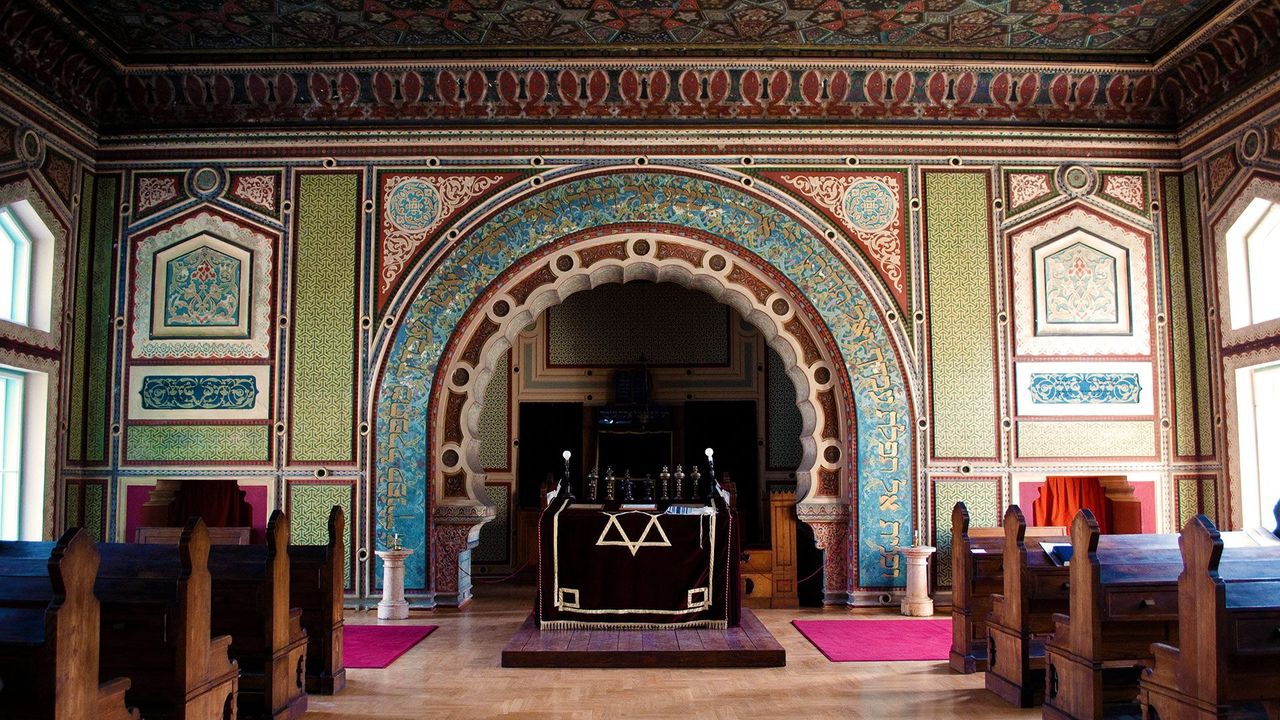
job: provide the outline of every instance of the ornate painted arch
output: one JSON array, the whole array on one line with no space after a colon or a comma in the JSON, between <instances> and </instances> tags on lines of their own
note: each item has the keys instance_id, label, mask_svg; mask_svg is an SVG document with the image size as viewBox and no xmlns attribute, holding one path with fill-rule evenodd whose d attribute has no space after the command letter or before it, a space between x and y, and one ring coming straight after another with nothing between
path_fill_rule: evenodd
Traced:
<instances>
[{"instance_id":1,"label":"ornate painted arch","mask_svg":"<svg viewBox=\"0 0 1280 720\"><path fill-rule=\"evenodd\" d=\"M857 272L807 225L776 204L722 181L683 170L626 168L578 175L514 200L475 225L438 256L432 271L421 278L387 351L376 397L376 540L380 546L391 531L399 533L420 558L407 571L408 587L441 593L440 601L465 599L465 588L451 576L491 512L471 490L484 479L475 475L462 417L479 413L471 392L489 379L484 360L500 352L495 296L506 299L508 318L536 312L559 299L535 300L532 290L573 272L585 283L626 280L626 274L680 280L721 297L735 268L756 280L758 294L746 279L732 296L771 338L779 335L772 301L781 299L793 317L810 307L812 330L825 340L833 373L826 386L850 388L830 414L847 425L835 431L845 448L823 444L823 461L857 477L834 497L820 497L821 484L810 482L800 517L845 527L827 539L829 595L902 584L895 548L911 537L914 521L912 410L901 351ZM580 267L593 265L579 252L548 256L600 236L643 230L649 237L614 238L615 254L621 277L593 281ZM703 252L706 264L680 273L657 258L662 237ZM824 352L810 337L811 351L799 339L785 357ZM467 354L473 376L458 383L456 359ZM634 253L636 241L651 243L648 253ZM539 282L529 281L524 271L542 274ZM815 439L809 460L816 461L819 443ZM460 418L457 429L447 427L449 417ZM427 554L428 528L436 546ZM721 267L711 266L716 249ZM858 542L847 543L849 530Z\"/></svg>"}]
</instances>

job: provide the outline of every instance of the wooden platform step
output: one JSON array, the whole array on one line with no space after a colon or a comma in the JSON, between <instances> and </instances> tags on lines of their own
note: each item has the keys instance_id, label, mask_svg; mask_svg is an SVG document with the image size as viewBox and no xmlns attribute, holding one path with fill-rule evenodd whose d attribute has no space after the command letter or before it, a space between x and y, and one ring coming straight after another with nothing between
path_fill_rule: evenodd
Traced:
<instances>
[{"instance_id":1,"label":"wooden platform step","mask_svg":"<svg viewBox=\"0 0 1280 720\"><path fill-rule=\"evenodd\" d=\"M743 608L740 627L725 629L624 630L539 630L531 613L502 652L502 666L516 668L753 668L786 666L786 654L784 649L751 611Z\"/></svg>"}]
</instances>

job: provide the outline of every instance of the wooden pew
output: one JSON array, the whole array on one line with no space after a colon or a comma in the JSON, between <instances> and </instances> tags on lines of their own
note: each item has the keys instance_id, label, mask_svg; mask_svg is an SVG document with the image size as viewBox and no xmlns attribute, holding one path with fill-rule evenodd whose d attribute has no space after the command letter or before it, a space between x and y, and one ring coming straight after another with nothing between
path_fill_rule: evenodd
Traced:
<instances>
[{"instance_id":1,"label":"wooden pew","mask_svg":"<svg viewBox=\"0 0 1280 720\"><path fill-rule=\"evenodd\" d=\"M1028 532L1026 521L1018 506L1011 505L1004 516L1003 529L1001 581L1003 592L991 596L991 614L987 621L988 645L988 665L984 686L1007 702L1020 707L1030 707L1040 701L1044 685L1044 641L1052 631L1053 614L1068 609L1067 569L1054 564L1035 542L1029 550L1026 543ZM1057 536L1039 536L1044 541L1065 542L1066 538Z\"/></svg>"},{"instance_id":2,"label":"wooden pew","mask_svg":"<svg viewBox=\"0 0 1280 720\"><path fill-rule=\"evenodd\" d=\"M211 637L211 583L208 569L209 539L204 523L195 518L186 525L179 546L104 544L98 546L102 559L95 589L102 606L100 674L103 678L127 674L134 684L128 695L147 720L236 720L239 667L228 655L230 636Z\"/></svg>"},{"instance_id":3,"label":"wooden pew","mask_svg":"<svg viewBox=\"0 0 1280 720\"><path fill-rule=\"evenodd\" d=\"M99 683L99 603L93 592L99 559L90 537L80 528L71 528L55 543L0 543L0 686L0 717L13 720L139 720L138 710L126 707L125 694L131 683L126 677ZM43 578L38 572L42 557L45 570Z\"/></svg>"},{"instance_id":4,"label":"wooden pew","mask_svg":"<svg viewBox=\"0 0 1280 720\"><path fill-rule=\"evenodd\" d=\"M304 682L308 637L301 625L302 610L291 607L290 592L289 519L277 509L268 524L266 545L215 545L210 548L209 564L212 586L212 633L231 636L230 654L237 660L241 671L238 702L240 718L297 718L307 710L307 699Z\"/></svg>"},{"instance_id":5,"label":"wooden pew","mask_svg":"<svg viewBox=\"0 0 1280 720\"><path fill-rule=\"evenodd\" d=\"M1083 509L1072 524L1072 543L1070 615L1055 615L1055 635L1046 645L1046 685L1043 717L1053 720L1081 720L1103 717L1108 707L1127 713L1137 713L1138 678L1144 664L1150 660L1151 643L1177 644L1179 636L1177 580L1183 569L1181 553L1170 542L1176 535L1141 535L1101 536L1093 514ZM1228 533L1228 549L1219 571L1226 581L1258 575L1280 577L1280 545L1269 532Z\"/></svg>"},{"instance_id":6,"label":"wooden pew","mask_svg":"<svg viewBox=\"0 0 1280 720\"><path fill-rule=\"evenodd\" d=\"M319 546L293 545L289 546L290 566L290 597L292 606L302 609L302 625L308 635L306 691L310 693L331 695L345 688L345 668L342 661L343 645L343 599L346 577L345 554L345 525L342 507L333 506L328 521L328 544Z\"/></svg>"},{"instance_id":7,"label":"wooden pew","mask_svg":"<svg viewBox=\"0 0 1280 720\"><path fill-rule=\"evenodd\" d=\"M1142 718L1153 720L1214 720L1240 716L1245 703L1267 703L1270 718L1280 717L1280 575L1225 583L1218 573L1225 544L1217 530L1204 515L1192 517L1183 531L1180 542L1184 569L1178 580L1179 646L1157 643L1150 646L1154 662L1141 673L1139 697Z\"/></svg>"},{"instance_id":8,"label":"wooden pew","mask_svg":"<svg viewBox=\"0 0 1280 720\"><path fill-rule=\"evenodd\" d=\"M1004 532L1003 528L971 528L967 507L960 501L952 510L952 601L953 639L949 665L954 672L967 673L987 670L988 636L986 622L991 609L992 597L1002 591ZM1028 536L1058 538L1064 535L1064 527L1031 527L1026 530Z\"/></svg>"}]
</instances>

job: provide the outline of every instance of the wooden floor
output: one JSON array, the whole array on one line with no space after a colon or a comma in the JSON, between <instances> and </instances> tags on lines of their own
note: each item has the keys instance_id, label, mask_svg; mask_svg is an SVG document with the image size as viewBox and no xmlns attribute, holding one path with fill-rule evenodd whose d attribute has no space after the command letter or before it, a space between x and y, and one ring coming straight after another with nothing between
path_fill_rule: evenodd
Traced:
<instances>
[{"instance_id":1,"label":"wooden floor","mask_svg":"<svg viewBox=\"0 0 1280 720\"><path fill-rule=\"evenodd\" d=\"M502 666L513 668L757 668L786 666L786 652L749 609L743 608L740 627L724 629L611 630L595 629L540 631L531 613L502 651Z\"/></svg>"},{"instance_id":2,"label":"wooden floor","mask_svg":"<svg viewBox=\"0 0 1280 720\"><path fill-rule=\"evenodd\" d=\"M410 720L450 718L713 718L720 720L772 718L913 719L1040 718L1040 708L1021 710L1003 704L983 688L983 674L954 675L945 661L878 664L831 663L790 625L792 618L833 619L851 617L849 609L755 610L757 617L787 651L787 667L759 669L512 669L500 667L501 650L530 613L533 587L479 586L475 601L464 609L414 613L408 623L436 624L441 627L385 670L347 670L347 690L336 696L310 695L306 720ZM346 621L355 624L378 624L373 612L350 613Z\"/></svg>"}]
</instances>

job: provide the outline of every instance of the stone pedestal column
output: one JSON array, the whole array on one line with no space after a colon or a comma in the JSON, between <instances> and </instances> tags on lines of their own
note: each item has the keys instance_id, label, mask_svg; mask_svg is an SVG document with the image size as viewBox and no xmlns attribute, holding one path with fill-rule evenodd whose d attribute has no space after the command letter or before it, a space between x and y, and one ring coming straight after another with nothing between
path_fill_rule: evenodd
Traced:
<instances>
[{"instance_id":1,"label":"stone pedestal column","mask_svg":"<svg viewBox=\"0 0 1280 720\"><path fill-rule=\"evenodd\" d=\"M911 547L900 547L899 552L907 559L907 593L901 603L901 614L909 616L927 617L934 615L934 604L928 593L928 559L937 549L930 546L913 546Z\"/></svg>"},{"instance_id":2,"label":"stone pedestal column","mask_svg":"<svg viewBox=\"0 0 1280 720\"><path fill-rule=\"evenodd\" d=\"M409 618L409 607L404 595L404 564L407 557L413 554L412 549L401 549L397 550L384 550L376 551L376 555L383 560L383 598L378 604L378 619L402 620Z\"/></svg>"}]
</instances>

